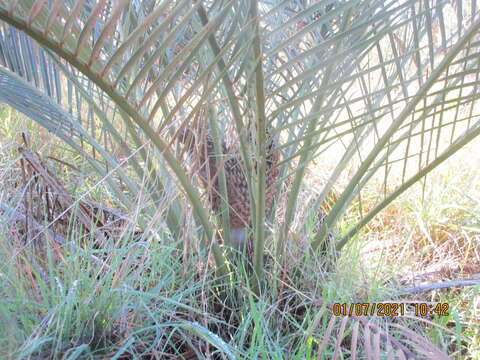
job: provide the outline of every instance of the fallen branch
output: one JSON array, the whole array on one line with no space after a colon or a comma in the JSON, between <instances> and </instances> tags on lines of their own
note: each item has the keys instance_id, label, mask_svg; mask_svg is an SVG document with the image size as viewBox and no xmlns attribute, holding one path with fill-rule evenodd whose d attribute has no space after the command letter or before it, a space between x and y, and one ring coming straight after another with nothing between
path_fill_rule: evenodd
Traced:
<instances>
[{"instance_id":1,"label":"fallen branch","mask_svg":"<svg viewBox=\"0 0 480 360\"><path fill-rule=\"evenodd\" d=\"M433 290L454 287L459 287L480 285L480 279L470 278L465 278L467 279L462 279L442 282L427 284L415 287L400 290L394 293L394 295L403 295L416 293L425 292Z\"/></svg>"}]
</instances>

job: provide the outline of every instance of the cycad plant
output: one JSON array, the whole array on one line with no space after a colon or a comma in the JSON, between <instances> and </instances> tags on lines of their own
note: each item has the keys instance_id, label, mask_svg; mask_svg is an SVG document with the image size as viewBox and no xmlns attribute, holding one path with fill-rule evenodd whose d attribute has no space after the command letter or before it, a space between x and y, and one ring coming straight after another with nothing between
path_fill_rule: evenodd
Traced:
<instances>
[{"instance_id":1,"label":"cycad plant","mask_svg":"<svg viewBox=\"0 0 480 360\"><path fill-rule=\"evenodd\" d=\"M78 152L107 183L118 201L129 209L142 195L142 217L154 217L158 203L167 204L163 220L173 238L180 238L185 215L191 207L203 239L201 246L212 250L218 272L226 274L232 266L219 239L229 244L229 200L221 150L224 140L237 147L246 181L251 217L249 227L253 243L253 265L258 290L263 283L266 228L272 228L276 261L282 266L292 230L307 167L317 159L339 158L312 209L320 214L322 204L333 188L339 194L308 247L311 256L326 256L329 247L339 251L381 210L480 133L478 98L480 21L476 0L378 0L206 1L166 0L162 1L4 0L0 2L0 98L33 119ZM215 145L221 211L213 214L183 160L181 141L186 129L206 128ZM356 224L340 233L336 225L370 182L381 179L383 191L373 207L360 215ZM267 160L272 140L281 158L275 165L279 170L274 207L285 205L283 218L274 216L276 209L265 208ZM287 202L278 201L283 193Z\"/></svg>"}]
</instances>

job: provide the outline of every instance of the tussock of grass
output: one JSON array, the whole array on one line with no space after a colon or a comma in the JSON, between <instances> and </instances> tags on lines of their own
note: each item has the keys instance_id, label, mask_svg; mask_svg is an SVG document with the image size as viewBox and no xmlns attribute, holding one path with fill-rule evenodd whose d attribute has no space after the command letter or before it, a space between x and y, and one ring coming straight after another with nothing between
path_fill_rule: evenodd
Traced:
<instances>
[{"instance_id":1,"label":"tussock of grass","mask_svg":"<svg viewBox=\"0 0 480 360\"><path fill-rule=\"evenodd\" d=\"M448 319L432 319L433 323L419 323L418 319L398 318L354 318L332 316L329 306L334 303L380 302L391 299L392 284L384 284L391 256L406 256L400 242L383 249L382 257L373 249L367 251L358 239L338 259L337 265L327 271L323 260L310 256L305 246L318 223L318 214L297 214L295 227L296 233L289 246L287 271L276 277L271 257L266 287L258 297L251 289L249 265L234 267L235 275L221 279L215 278L210 263L212 254L198 251L194 245L198 240L192 224L186 222L185 238L173 239L167 231L159 210L159 217L149 220L146 231L138 232L138 212L135 208L123 214L127 219L118 231L103 234L95 224L82 224L75 206L52 228L66 240L62 245L46 233L26 233L21 220L12 225L9 211L0 211L0 279L0 357L38 359L51 358L212 358L331 359L335 353L348 357L355 351L362 356L373 355L376 346L389 347L406 340L411 344L401 351L407 352L427 347L421 336L409 339L411 329L430 337L436 344L452 353L476 353L475 342L479 337L474 318L478 310L469 297L478 294L478 289L467 288L460 293L439 293L428 300L449 302L455 310ZM42 192L25 191L16 143L4 148L0 175L5 179L0 188L1 202L15 209L28 193L36 203L35 219L43 225L45 219ZM398 205L369 229L367 243L373 243L372 234L382 240L382 229L392 239L402 239L399 231L413 225L413 216ZM54 173L63 182L72 180L72 171L53 161L62 170ZM98 192L86 198L74 197L73 203L102 201L102 193ZM76 189L86 189L93 180L85 173L77 182ZM464 254L475 254L472 237L462 242ZM364 263L368 251L384 261ZM304 193L307 201L315 201L315 195ZM475 216L464 211L465 219L473 220ZM451 332L446 332L437 326L451 327ZM275 241L275 229L267 241ZM42 188L37 178L37 190ZM437 235L432 241L441 241ZM405 260L401 266L410 265ZM409 238L416 242L416 235Z\"/></svg>"}]
</instances>

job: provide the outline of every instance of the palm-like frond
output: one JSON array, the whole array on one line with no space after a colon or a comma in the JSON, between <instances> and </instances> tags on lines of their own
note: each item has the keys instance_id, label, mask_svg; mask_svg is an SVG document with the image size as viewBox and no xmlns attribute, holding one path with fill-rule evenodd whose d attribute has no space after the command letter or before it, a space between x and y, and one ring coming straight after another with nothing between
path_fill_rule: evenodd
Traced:
<instances>
[{"instance_id":1,"label":"palm-like frond","mask_svg":"<svg viewBox=\"0 0 480 360\"><path fill-rule=\"evenodd\" d=\"M284 145L288 163L295 163L295 179L287 210L285 225L281 233L284 242L294 212L295 204L303 177L303 168L316 156L328 156L329 147L333 145L337 152L343 147L345 154L320 196L319 202L323 200L347 167L358 162L359 166L330 213L312 245L316 249L325 238L328 229L333 227L355 197L361 195L361 190L375 174L384 173L384 190L398 185L396 190L384 193L377 206L347 235L336 245L339 250L358 229L409 186L478 134L478 108L476 104L476 94L478 66L475 55L478 50L477 35L480 28L474 3L458 5L456 21L449 18L450 26L455 26L456 31L445 31L445 14L455 10L445 3L394 1L390 2L352 2L337 4L332 11L319 16L317 21L328 21L332 28L324 37L321 33L322 27L315 28L313 19L307 17L298 30L298 23L285 22L291 31L281 28L285 38L265 43L272 44L271 58L279 60L271 67L271 93L275 102L270 117L281 121L280 131L290 133L288 140ZM443 145L441 141L444 131L453 131L449 143ZM460 109L469 106L469 111L461 115ZM400 179L391 175L399 171L401 175ZM280 30L271 32L279 38ZM451 121L443 120L448 112ZM342 16L334 17L337 10ZM340 140L345 145L337 146Z\"/></svg>"}]
</instances>

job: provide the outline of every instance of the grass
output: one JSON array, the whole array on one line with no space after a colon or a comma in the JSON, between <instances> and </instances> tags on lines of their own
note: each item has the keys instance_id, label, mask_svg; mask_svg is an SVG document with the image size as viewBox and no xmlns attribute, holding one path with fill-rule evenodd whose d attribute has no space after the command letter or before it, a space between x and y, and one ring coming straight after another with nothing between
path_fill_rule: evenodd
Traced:
<instances>
[{"instance_id":1,"label":"grass","mask_svg":"<svg viewBox=\"0 0 480 360\"><path fill-rule=\"evenodd\" d=\"M185 358L305 359L333 358L335 352L341 352L343 358L349 358L351 346L360 326L364 340L378 341L374 326L388 328L396 339L406 338L406 328L429 337L439 348L460 359L480 359L480 286L437 290L405 297L392 295L396 290L422 283L472 276L480 272L480 189L479 174L468 170L477 159L464 156L473 150L467 149L427 177L426 184L419 184L383 212L344 249L335 267L327 272L317 258L299 258L319 219L304 208L296 214L293 234L287 258L291 271L281 276L280 287L270 271L266 288L257 297L250 287L248 270L240 266L235 277L216 279L210 266L212 253L197 251L194 223L185 221L186 239L172 239L161 221L150 220L149 230L140 234L137 230L138 209L128 209L126 223L112 236L98 237L101 232L93 223L89 229L78 221L78 208L74 208L54 230L64 234L67 244L74 244L75 248L59 244L47 235L29 237L21 223L9 221L9 213L0 211L0 355L4 359ZM76 165L78 172L52 159L47 165L77 199L95 183L85 166L70 152L8 107L0 107L0 186L0 203L13 208L22 203L25 196L17 148L23 131L38 135L30 137L30 146L44 157L51 156ZM329 315L326 304L393 301L409 301L448 302L451 310L448 317L426 317L423 322L407 318L374 318L373 325ZM101 185L83 200L115 206L115 200ZM357 215L354 207L340 226L345 230ZM314 191L302 193L306 203L316 197ZM367 195L356 207L366 209L370 206ZM321 187L312 170L307 180ZM35 210L45 218L45 208L39 205ZM367 194L374 198L379 190L372 187ZM342 333L342 324L352 324ZM266 241L273 241L276 231ZM396 334L393 326L401 326Z\"/></svg>"},{"instance_id":2,"label":"grass","mask_svg":"<svg viewBox=\"0 0 480 360\"><path fill-rule=\"evenodd\" d=\"M462 278L478 278L480 274L480 211L480 182L476 164L480 164L480 158L475 150L478 146L478 141L454 156L445 164L436 170L423 182L416 185L372 221L357 241L362 244L357 254L357 261L371 265L363 268L371 286L380 278L380 287L385 287L385 280L389 280L395 287L411 287L423 284ZM438 303L448 303L451 310L449 317L436 317L431 319L433 323L453 329L461 340L463 351L452 351L452 345L438 329L430 329L429 334L435 341L451 351L455 358L480 359L480 286L472 287L446 289L415 295L414 300Z\"/></svg>"}]
</instances>

